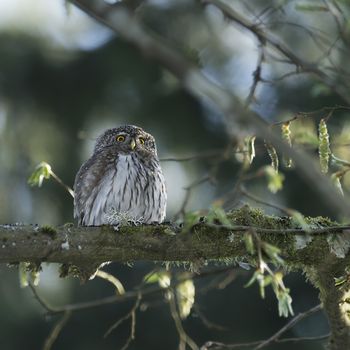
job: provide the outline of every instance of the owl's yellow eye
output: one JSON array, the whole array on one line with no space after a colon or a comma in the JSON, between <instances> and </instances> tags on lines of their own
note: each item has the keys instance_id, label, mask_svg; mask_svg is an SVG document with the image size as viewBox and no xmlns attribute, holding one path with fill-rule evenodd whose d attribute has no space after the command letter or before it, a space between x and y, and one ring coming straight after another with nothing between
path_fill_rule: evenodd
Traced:
<instances>
[{"instance_id":1,"label":"owl's yellow eye","mask_svg":"<svg viewBox=\"0 0 350 350\"><path fill-rule=\"evenodd\" d=\"M116 139L118 142L122 142L125 141L125 136L121 135L120 135L116 137Z\"/></svg>"},{"instance_id":2,"label":"owl's yellow eye","mask_svg":"<svg viewBox=\"0 0 350 350\"><path fill-rule=\"evenodd\" d=\"M144 144L145 143L145 139L141 137L139 139L140 144Z\"/></svg>"}]
</instances>

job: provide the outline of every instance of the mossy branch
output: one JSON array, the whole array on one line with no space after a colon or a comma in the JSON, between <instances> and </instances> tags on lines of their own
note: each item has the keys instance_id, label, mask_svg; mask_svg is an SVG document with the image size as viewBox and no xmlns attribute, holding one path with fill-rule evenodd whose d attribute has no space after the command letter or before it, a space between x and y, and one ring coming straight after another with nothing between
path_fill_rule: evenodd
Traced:
<instances>
[{"instance_id":1,"label":"mossy branch","mask_svg":"<svg viewBox=\"0 0 350 350\"><path fill-rule=\"evenodd\" d=\"M244 240L244 233L253 228L263 241L278 247L287 265L314 266L321 265L327 255L342 256L347 257L346 242L340 242L336 239L330 239L330 234L343 238L347 237L350 226L339 226L324 218L313 218L305 219L309 225L310 229L306 231L290 217L280 217L268 216L257 210L244 207L226 215L231 224L211 223L197 219L190 228L185 225L186 229L170 224L115 227L111 226L91 227L79 227L69 224L57 227L30 225L0 225L0 262L5 263L22 262L50 262L76 264L81 266L85 264L98 264L108 261L128 262L144 260L149 261L175 261L198 262L198 260L220 260L248 258Z\"/></svg>"}]
</instances>

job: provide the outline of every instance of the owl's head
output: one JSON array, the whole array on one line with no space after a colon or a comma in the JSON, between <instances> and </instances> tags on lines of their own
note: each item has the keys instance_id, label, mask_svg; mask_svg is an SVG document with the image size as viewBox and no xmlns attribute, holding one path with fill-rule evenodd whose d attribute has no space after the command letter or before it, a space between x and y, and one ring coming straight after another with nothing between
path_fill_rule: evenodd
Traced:
<instances>
[{"instance_id":1,"label":"owl's head","mask_svg":"<svg viewBox=\"0 0 350 350\"><path fill-rule=\"evenodd\" d=\"M99 136L95 144L94 153L98 152L105 148L110 147L115 147L120 152L127 154L134 152L142 154L143 156L152 155L157 155L156 146L154 137L146 132L142 128L132 125L125 125L117 128L107 129L103 134Z\"/></svg>"}]
</instances>

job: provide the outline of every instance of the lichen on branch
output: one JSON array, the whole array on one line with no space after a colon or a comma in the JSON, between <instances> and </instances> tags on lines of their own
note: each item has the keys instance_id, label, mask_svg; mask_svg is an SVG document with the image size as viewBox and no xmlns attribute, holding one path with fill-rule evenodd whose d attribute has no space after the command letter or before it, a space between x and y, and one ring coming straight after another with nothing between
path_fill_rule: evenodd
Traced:
<instances>
[{"instance_id":1,"label":"lichen on branch","mask_svg":"<svg viewBox=\"0 0 350 350\"><path fill-rule=\"evenodd\" d=\"M249 229L253 228L263 241L271 244L279 248L286 264L314 265L323 261L325 256L331 254L342 254L346 258L348 246L344 251L344 242L340 246L338 236L346 241L350 227L337 225L326 218L304 218L309 226L308 232L301 228L300 224L290 217L280 217L266 215L259 210L245 206L240 209L227 213L227 218L230 224L213 221L209 222L204 218L199 217L183 230L180 225L172 224L148 225L115 227L111 226L89 227L78 227L71 224L55 227L32 225L0 225L0 262L5 263L22 262L45 262L68 263L81 265L85 263L94 263L98 264L107 261L115 261L124 262L144 260L151 261L185 261L237 259L248 257L243 236ZM334 235L335 239L330 239L330 235Z\"/></svg>"}]
</instances>

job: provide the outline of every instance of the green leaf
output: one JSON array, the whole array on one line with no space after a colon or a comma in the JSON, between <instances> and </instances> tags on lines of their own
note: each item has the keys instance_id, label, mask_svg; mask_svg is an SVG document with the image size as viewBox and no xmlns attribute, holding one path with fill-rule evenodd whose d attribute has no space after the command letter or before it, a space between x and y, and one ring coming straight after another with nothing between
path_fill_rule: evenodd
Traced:
<instances>
[{"instance_id":1,"label":"green leaf","mask_svg":"<svg viewBox=\"0 0 350 350\"><path fill-rule=\"evenodd\" d=\"M344 195L344 191L343 193L342 185L340 180L342 177L342 176L341 172L336 172L331 175L331 180L334 185L338 191L343 197Z\"/></svg>"},{"instance_id":2,"label":"green leaf","mask_svg":"<svg viewBox=\"0 0 350 350\"><path fill-rule=\"evenodd\" d=\"M29 278L27 269L28 265L28 263L24 262L20 262L18 266L19 277L20 287L23 288L27 287L29 284Z\"/></svg>"},{"instance_id":3,"label":"green leaf","mask_svg":"<svg viewBox=\"0 0 350 350\"><path fill-rule=\"evenodd\" d=\"M293 317L294 313L292 307L292 299L289 293L289 289L286 288L285 290L281 290L280 292L276 294L276 296L278 300L278 308L279 316L287 317L290 315L292 315Z\"/></svg>"},{"instance_id":4,"label":"green leaf","mask_svg":"<svg viewBox=\"0 0 350 350\"><path fill-rule=\"evenodd\" d=\"M347 280L347 276L343 276L339 277L334 277L334 283L336 287L342 286L342 285L346 283L348 279Z\"/></svg>"},{"instance_id":5,"label":"green leaf","mask_svg":"<svg viewBox=\"0 0 350 350\"><path fill-rule=\"evenodd\" d=\"M39 270L37 271L32 270L30 274L32 282L34 286L38 286L40 281L40 272Z\"/></svg>"},{"instance_id":6,"label":"green leaf","mask_svg":"<svg viewBox=\"0 0 350 350\"><path fill-rule=\"evenodd\" d=\"M288 316L289 314L292 315L294 314L292 307L292 299L290 295L290 290L284 286L283 279L283 273L280 271L273 273L273 279L272 284L273 290L277 299L278 299L278 306L279 316L289 317Z\"/></svg>"},{"instance_id":7,"label":"green leaf","mask_svg":"<svg viewBox=\"0 0 350 350\"><path fill-rule=\"evenodd\" d=\"M238 140L238 143L236 149L235 156L236 160L243 164L243 166L245 169L249 168L250 164L252 163L254 159L256 154L255 151L255 142L256 136L246 136L243 138Z\"/></svg>"},{"instance_id":8,"label":"green leaf","mask_svg":"<svg viewBox=\"0 0 350 350\"><path fill-rule=\"evenodd\" d=\"M246 288L251 286L257 279L258 274L262 272L258 271L260 270L256 270L250 279L245 285L244 287Z\"/></svg>"},{"instance_id":9,"label":"green leaf","mask_svg":"<svg viewBox=\"0 0 350 350\"><path fill-rule=\"evenodd\" d=\"M265 296L265 287L268 283L269 285L268 279L266 283L265 281L266 277L263 272L259 269L257 270L256 270L251 278L244 287L249 287L256 281L258 282L259 286L259 291L262 299L263 298L264 300Z\"/></svg>"},{"instance_id":10,"label":"green leaf","mask_svg":"<svg viewBox=\"0 0 350 350\"><path fill-rule=\"evenodd\" d=\"M187 318L187 317L190 313L195 300L195 286L192 279L191 278L187 279L186 279L178 284L177 283L176 290L176 295L179 312L180 318L183 319Z\"/></svg>"},{"instance_id":11,"label":"green leaf","mask_svg":"<svg viewBox=\"0 0 350 350\"><path fill-rule=\"evenodd\" d=\"M275 246L265 242L262 242L262 247L266 255L270 258L273 263L282 265L284 264L284 260L279 256L280 252L281 252L279 248Z\"/></svg>"},{"instance_id":12,"label":"green leaf","mask_svg":"<svg viewBox=\"0 0 350 350\"><path fill-rule=\"evenodd\" d=\"M245 245L247 250L249 254L253 255L255 252L253 237L251 233L249 232L245 232L243 239L244 239Z\"/></svg>"},{"instance_id":13,"label":"green leaf","mask_svg":"<svg viewBox=\"0 0 350 350\"><path fill-rule=\"evenodd\" d=\"M247 166L249 166L253 161L256 155L255 148L255 142L256 136L249 136L244 139L245 148L246 152Z\"/></svg>"},{"instance_id":14,"label":"green leaf","mask_svg":"<svg viewBox=\"0 0 350 350\"><path fill-rule=\"evenodd\" d=\"M328 172L328 168L330 156L331 154L329 136L327 126L325 119L321 119L320 123L319 124L319 155L321 170L324 174Z\"/></svg>"},{"instance_id":15,"label":"green leaf","mask_svg":"<svg viewBox=\"0 0 350 350\"><path fill-rule=\"evenodd\" d=\"M193 226L197 224L198 223L201 216L200 216L199 212L194 211L192 212L187 212L185 215L182 230L182 232L189 232Z\"/></svg>"},{"instance_id":16,"label":"green leaf","mask_svg":"<svg viewBox=\"0 0 350 350\"><path fill-rule=\"evenodd\" d=\"M227 216L227 215L223 208L218 205L212 205L206 217L206 221L209 223L214 224L219 224L229 226L231 225L231 223Z\"/></svg>"},{"instance_id":17,"label":"green leaf","mask_svg":"<svg viewBox=\"0 0 350 350\"><path fill-rule=\"evenodd\" d=\"M298 226L299 226L304 230L308 232L312 229L311 228L310 225L306 222L305 217L299 212L295 210L292 210L291 213L292 221L293 225Z\"/></svg>"},{"instance_id":18,"label":"green leaf","mask_svg":"<svg viewBox=\"0 0 350 350\"><path fill-rule=\"evenodd\" d=\"M20 262L18 266L19 271L19 275L20 287L23 288L27 287L29 285L29 281L32 281L33 285L35 286L39 285L41 268L40 264L37 264L25 262Z\"/></svg>"},{"instance_id":19,"label":"green leaf","mask_svg":"<svg viewBox=\"0 0 350 350\"><path fill-rule=\"evenodd\" d=\"M273 193L275 193L283 188L284 175L280 173L279 173L271 166L266 166L264 169L264 171L268 181L268 189Z\"/></svg>"},{"instance_id":20,"label":"green leaf","mask_svg":"<svg viewBox=\"0 0 350 350\"><path fill-rule=\"evenodd\" d=\"M42 183L44 179L49 179L52 173L51 167L48 163L44 162L42 162L36 166L35 170L30 176L28 180L28 184L31 186L36 186L41 187Z\"/></svg>"},{"instance_id":21,"label":"green leaf","mask_svg":"<svg viewBox=\"0 0 350 350\"><path fill-rule=\"evenodd\" d=\"M159 284L162 288L166 288L170 286L171 278L171 273L165 270L161 270L159 271L152 271L146 275L144 276L143 281L147 284L155 283L159 283Z\"/></svg>"},{"instance_id":22,"label":"green leaf","mask_svg":"<svg viewBox=\"0 0 350 350\"><path fill-rule=\"evenodd\" d=\"M282 135L282 139L291 147L292 147L291 134L290 126L290 122L287 122L282 124L281 129ZM283 157L283 163L285 167L290 168L292 167L292 159L290 158Z\"/></svg>"}]
</instances>

